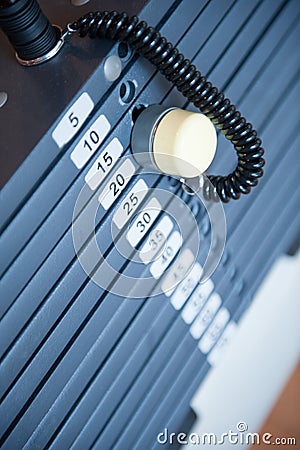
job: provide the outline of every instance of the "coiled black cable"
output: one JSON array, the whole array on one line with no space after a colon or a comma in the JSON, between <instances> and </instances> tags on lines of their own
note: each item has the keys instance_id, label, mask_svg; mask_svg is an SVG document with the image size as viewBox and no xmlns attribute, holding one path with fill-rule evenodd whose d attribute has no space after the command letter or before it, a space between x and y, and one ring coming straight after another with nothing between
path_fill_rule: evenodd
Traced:
<instances>
[{"instance_id":1,"label":"coiled black cable","mask_svg":"<svg viewBox=\"0 0 300 450\"><path fill-rule=\"evenodd\" d=\"M55 28L50 23L41 10L36 0L0 0L0 27L7 36L17 53L19 58L26 60L35 59L44 55L54 47L58 39L57 32Z\"/></svg>"},{"instance_id":2,"label":"coiled black cable","mask_svg":"<svg viewBox=\"0 0 300 450\"><path fill-rule=\"evenodd\" d=\"M265 163L263 157L264 151L261 146L262 140L257 137L257 133L230 101L200 73L194 65L187 59L163 36L144 21L139 21L137 16L129 17L126 13L110 12L105 11L101 12L92 12L82 17L70 25L70 30L77 31L80 37L88 35L92 38L103 37L127 43L134 51L143 56L150 62L171 82L176 86L178 90L204 114L209 118L227 139L231 141L236 151L238 160L235 170L226 176L207 176L211 183L204 183L204 194L206 198L218 200L216 193L223 202L227 202L231 199L238 199L241 194L248 194L252 187L256 186L259 178L263 175L263 167Z\"/></svg>"}]
</instances>

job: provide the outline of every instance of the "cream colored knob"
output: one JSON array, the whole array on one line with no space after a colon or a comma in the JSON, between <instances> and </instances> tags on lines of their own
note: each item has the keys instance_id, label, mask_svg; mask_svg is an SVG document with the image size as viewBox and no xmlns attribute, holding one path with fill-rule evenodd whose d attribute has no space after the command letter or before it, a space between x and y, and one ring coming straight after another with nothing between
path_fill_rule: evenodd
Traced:
<instances>
[{"instance_id":1,"label":"cream colored knob","mask_svg":"<svg viewBox=\"0 0 300 450\"><path fill-rule=\"evenodd\" d=\"M210 165L215 155L217 143L217 137L215 129L211 121L204 114L190 112L180 109L174 109L166 114L161 120L154 135L153 146L153 154L155 162L158 167L162 172L189 178L195 177L204 172Z\"/></svg>"},{"instance_id":2,"label":"cream colored knob","mask_svg":"<svg viewBox=\"0 0 300 450\"><path fill-rule=\"evenodd\" d=\"M132 150L137 160L141 165L149 168L154 166L162 172L171 175L187 178L193 178L198 176L208 168L214 157L217 145L217 136L215 128L211 121L203 114L187 111L177 108L172 108L166 109L161 105L152 105L144 110L138 118L134 126L132 136Z\"/></svg>"}]
</instances>

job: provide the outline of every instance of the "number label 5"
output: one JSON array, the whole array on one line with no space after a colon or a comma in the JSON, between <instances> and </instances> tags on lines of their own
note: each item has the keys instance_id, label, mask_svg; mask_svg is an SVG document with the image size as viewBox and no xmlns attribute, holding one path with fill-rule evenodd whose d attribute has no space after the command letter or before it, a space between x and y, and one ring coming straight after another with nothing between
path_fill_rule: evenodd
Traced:
<instances>
[{"instance_id":1,"label":"number label 5","mask_svg":"<svg viewBox=\"0 0 300 450\"><path fill-rule=\"evenodd\" d=\"M71 124L75 129L79 124L79 120L77 116L76 117L74 112L71 112L68 117Z\"/></svg>"},{"instance_id":2,"label":"number label 5","mask_svg":"<svg viewBox=\"0 0 300 450\"><path fill-rule=\"evenodd\" d=\"M82 126L90 114L94 107L94 103L88 94L85 92L81 94L81 95L69 109L65 114L56 127L53 132L52 137L60 149L71 140L79 130Z\"/></svg>"}]
</instances>

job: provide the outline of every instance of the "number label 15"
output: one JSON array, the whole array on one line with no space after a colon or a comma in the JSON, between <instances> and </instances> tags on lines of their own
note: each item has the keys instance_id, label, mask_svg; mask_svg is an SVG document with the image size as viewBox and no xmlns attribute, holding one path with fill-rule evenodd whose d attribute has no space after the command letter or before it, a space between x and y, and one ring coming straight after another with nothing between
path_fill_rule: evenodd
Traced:
<instances>
[{"instance_id":1,"label":"number label 15","mask_svg":"<svg viewBox=\"0 0 300 450\"><path fill-rule=\"evenodd\" d=\"M117 138L114 138L104 149L100 154L86 175L85 178L86 183L89 185L90 189L95 190L100 184L112 169L123 151L123 146Z\"/></svg>"}]
</instances>

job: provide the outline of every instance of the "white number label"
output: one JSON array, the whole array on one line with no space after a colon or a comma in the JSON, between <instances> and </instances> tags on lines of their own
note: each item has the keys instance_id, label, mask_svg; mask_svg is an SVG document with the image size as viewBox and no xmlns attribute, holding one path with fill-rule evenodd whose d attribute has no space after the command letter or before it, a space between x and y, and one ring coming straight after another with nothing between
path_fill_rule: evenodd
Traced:
<instances>
[{"instance_id":1,"label":"white number label","mask_svg":"<svg viewBox=\"0 0 300 450\"><path fill-rule=\"evenodd\" d=\"M205 283L200 285L195 291L185 306L182 312L182 318L187 324L191 324L204 305L212 291L213 291L214 285L211 279L208 279Z\"/></svg>"},{"instance_id":2,"label":"white number label","mask_svg":"<svg viewBox=\"0 0 300 450\"><path fill-rule=\"evenodd\" d=\"M226 350L229 344L237 329L237 324L236 326L235 322L231 321L227 326L220 338L213 349L210 353L207 359L209 363L213 366L216 366Z\"/></svg>"},{"instance_id":3,"label":"white number label","mask_svg":"<svg viewBox=\"0 0 300 450\"><path fill-rule=\"evenodd\" d=\"M61 148L72 139L79 130L83 124L94 107L94 103L88 94L85 91L75 102L69 109L59 123L53 132L52 136L57 145Z\"/></svg>"},{"instance_id":4,"label":"white number label","mask_svg":"<svg viewBox=\"0 0 300 450\"><path fill-rule=\"evenodd\" d=\"M121 229L127 221L133 214L136 210L148 191L148 187L144 180L140 179L133 187L126 196L119 207L114 216L113 220L119 229Z\"/></svg>"},{"instance_id":5,"label":"white number label","mask_svg":"<svg viewBox=\"0 0 300 450\"><path fill-rule=\"evenodd\" d=\"M123 146L117 138L114 138L105 148L101 153L91 168L88 172L85 177L86 182L92 190L95 190L100 184L112 169L120 156L121 156L123 150Z\"/></svg>"},{"instance_id":6,"label":"white number label","mask_svg":"<svg viewBox=\"0 0 300 450\"><path fill-rule=\"evenodd\" d=\"M205 306L200 313L190 328L190 333L195 339L199 339L202 335L211 322L213 318L220 306L222 302L221 298L217 293L213 293L210 297Z\"/></svg>"},{"instance_id":7,"label":"white number label","mask_svg":"<svg viewBox=\"0 0 300 450\"><path fill-rule=\"evenodd\" d=\"M153 261L154 258L162 248L172 230L174 225L170 218L166 214L160 221L151 231L145 243L141 249L139 256L143 263L146 264Z\"/></svg>"},{"instance_id":8,"label":"white number label","mask_svg":"<svg viewBox=\"0 0 300 450\"><path fill-rule=\"evenodd\" d=\"M98 148L110 129L110 124L107 119L104 115L100 115L84 135L74 149L70 156L72 160L78 169L81 169L89 160Z\"/></svg>"},{"instance_id":9,"label":"white number label","mask_svg":"<svg viewBox=\"0 0 300 450\"><path fill-rule=\"evenodd\" d=\"M136 246L147 232L151 226L161 210L161 206L156 198L152 198L146 205L144 209L139 213L137 217L133 222L126 236L129 243L134 247Z\"/></svg>"},{"instance_id":10,"label":"white number label","mask_svg":"<svg viewBox=\"0 0 300 450\"><path fill-rule=\"evenodd\" d=\"M160 257L154 262L151 264L150 271L154 278L157 279L161 276L168 267L176 255L182 244L182 236L178 231L174 231L171 235L169 239L167 240L166 245L164 251Z\"/></svg>"},{"instance_id":11,"label":"white number label","mask_svg":"<svg viewBox=\"0 0 300 450\"><path fill-rule=\"evenodd\" d=\"M99 201L105 210L108 210L110 207L119 196L126 186L135 172L135 168L132 162L128 159L126 159L116 172L110 179L102 192L99 197Z\"/></svg>"},{"instance_id":12,"label":"white number label","mask_svg":"<svg viewBox=\"0 0 300 450\"><path fill-rule=\"evenodd\" d=\"M219 338L223 331L230 317L229 311L223 306L218 312L212 323L205 334L199 342L198 346L202 353L207 354L212 348Z\"/></svg>"},{"instance_id":13,"label":"white number label","mask_svg":"<svg viewBox=\"0 0 300 450\"><path fill-rule=\"evenodd\" d=\"M179 285L176 290L171 299L171 303L176 310L180 310L187 300L199 281L202 271L202 269L199 263L195 263L191 271ZM182 261L182 265L184 266L184 270L183 274L185 275L190 266L194 261L195 258L191 251L191 255L187 254L184 256L186 256Z\"/></svg>"}]
</instances>

